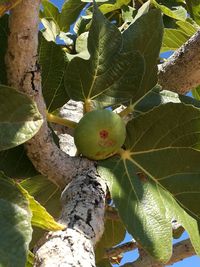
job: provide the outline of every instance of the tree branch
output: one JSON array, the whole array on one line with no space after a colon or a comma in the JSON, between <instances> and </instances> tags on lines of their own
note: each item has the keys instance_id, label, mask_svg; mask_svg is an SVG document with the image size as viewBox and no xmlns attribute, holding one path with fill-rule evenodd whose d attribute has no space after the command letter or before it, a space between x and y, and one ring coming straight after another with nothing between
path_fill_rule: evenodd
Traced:
<instances>
[{"instance_id":1,"label":"tree branch","mask_svg":"<svg viewBox=\"0 0 200 267\"><path fill-rule=\"evenodd\" d=\"M200 83L200 31L199 29L195 35L194 35L169 58L166 63L163 63L159 71L159 83L164 89L177 92L177 93L184 94L191 90L193 88L197 87Z\"/></svg>"},{"instance_id":2,"label":"tree branch","mask_svg":"<svg viewBox=\"0 0 200 267\"><path fill-rule=\"evenodd\" d=\"M145 266L152 267L163 267L169 265L171 265L184 259L192 256L195 255L195 252L193 248L189 239L185 240L184 240L178 243L173 246L173 254L171 258L168 263L164 264L159 264L161 263L156 262L146 253L141 253L140 257L135 261L131 263L127 263L122 266L123 267L147 267Z\"/></svg>"},{"instance_id":3,"label":"tree branch","mask_svg":"<svg viewBox=\"0 0 200 267\"><path fill-rule=\"evenodd\" d=\"M105 199L107 187L104 181L99 176L96 171L96 167L94 166L75 178L65 190L62 195L63 209L61 218L59 222L67 225L67 229L63 231L58 231L54 233L50 233L46 238L43 245L37 250L36 254L35 267L63 266L74 267L72 266L81 267L85 266L90 267L94 267L95 263L94 246L101 236L103 232L104 219Z\"/></svg>"},{"instance_id":4,"label":"tree branch","mask_svg":"<svg viewBox=\"0 0 200 267\"><path fill-rule=\"evenodd\" d=\"M104 257L106 258L110 258L119 256L119 255L129 251L137 249L138 247L137 248L137 244L133 239L132 241L125 243L109 249L107 249Z\"/></svg>"},{"instance_id":5,"label":"tree branch","mask_svg":"<svg viewBox=\"0 0 200 267\"><path fill-rule=\"evenodd\" d=\"M25 93L35 101L41 114L43 115L44 121L43 125L38 133L29 141L26 144L27 153L37 170L47 177L62 188L75 176L83 169L88 167L91 163L87 160L68 156L68 155L60 150L55 144L52 138L50 130L48 128L46 120L46 107L42 96L41 81L41 75L37 60L38 39L39 15L40 0L24 0L12 10L9 21L10 34L8 40L8 48L6 58L8 82L12 86Z\"/></svg>"}]
</instances>

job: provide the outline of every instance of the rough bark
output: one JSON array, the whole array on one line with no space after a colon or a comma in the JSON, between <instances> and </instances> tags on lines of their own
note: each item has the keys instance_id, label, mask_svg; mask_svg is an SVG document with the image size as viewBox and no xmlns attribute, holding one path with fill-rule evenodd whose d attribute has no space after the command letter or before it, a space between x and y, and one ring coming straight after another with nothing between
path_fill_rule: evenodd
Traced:
<instances>
[{"instance_id":1,"label":"rough bark","mask_svg":"<svg viewBox=\"0 0 200 267\"><path fill-rule=\"evenodd\" d=\"M39 12L40 0L24 0L16 7L11 11L11 15L9 21L9 26L10 32L8 40L8 48L6 58L8 82L10 85L25 93L33 99L37 104L38 108L44 119L43 125L38 133L31 140L26 143L27 154L38 171L49 178L55 183L61 187L64 187L75 176L83 169L88 167L90 163L88 160L83 160L79 158L72 158L58 148L53 141L50 130L47 125L46 116L46 107L42 96L41 81L41 75L39 66L37 60L38 38Z\"/></svg>"},{"instance_id":2,"label":"rough bark","mask_svg":"<svg viewBox=\"0 0 200 267\"><path fill-rule=\"evenodd\" d=\"M181 94L185 94L186 93L200 84L200 31L199 29L195 35L194 35L169 58L166 63L162 64L162 65L159 71L159 84L166 90L174 91Z\"/></svg>"},{"instance_id":3,"label":"rough bark","mask_svg":"<svg viewBox=\"0 0 200 267\"><path fill-rule=\"evenodd\" d=\"M103 221L104 215L106 188L106 184L99 176L96 171L96 166L92 167L75 178L72 182L65 190L62 195L62 200L63 206L62 215L59 221L63 224L67 224L67 229L63 231L59 231L54 233L50 233L46 238L43 245L36 251L36 257L35 266L49 267L53 266L80 267L95 267L95 262L94 247L96 243L102 235L104 222Z\"/></svg>"}]
</instances>

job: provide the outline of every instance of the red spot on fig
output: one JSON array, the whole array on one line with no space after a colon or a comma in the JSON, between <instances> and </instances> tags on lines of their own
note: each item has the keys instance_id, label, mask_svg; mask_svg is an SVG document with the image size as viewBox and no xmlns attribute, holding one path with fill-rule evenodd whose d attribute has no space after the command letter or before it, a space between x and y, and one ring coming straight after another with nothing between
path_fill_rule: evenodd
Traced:
<instances>
[{"instance_id":1,"label":"red spot on fig","mask_svg":"<svg viewBox=\"0 0 200 267\"><path fill-rule=\"evenodd\" d=\"M99 134L102 139L106 139L108 136L108 131L104 130L101 130Z\"/></svg>"}]
</instances>

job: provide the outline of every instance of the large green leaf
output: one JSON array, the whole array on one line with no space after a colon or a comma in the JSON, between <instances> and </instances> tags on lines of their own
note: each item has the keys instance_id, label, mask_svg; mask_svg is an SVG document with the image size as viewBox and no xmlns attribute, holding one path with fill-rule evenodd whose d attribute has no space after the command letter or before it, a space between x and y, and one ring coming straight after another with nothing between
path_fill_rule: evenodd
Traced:
<instances>
[{"instance_id":1,"label":"large green leaf","mask_svg":"<svg viewBox=\"0 0 200 267\"><path fill-rule=\"evenodd\" d=\"M140 54L136 51L126 53L122 53L122 38L119 30L102 15L95 6L94 8L92 24L90 30L88 40L88 50L90 54L90 59L86 60L76 57L69 64L65 76L65 85L68 93L72 99L84 101L90 99L97 99L100 101L106 101L109 103L127 101L131 99L136 93L139 90L141 81L143 76L144 68L143 59Z\"/></svg>"},{"instance_id":2,"label":"large green leaf","mask_svg":"<svg viewBox=\"0 0 200 267\"><path fill-rule=\"evenodd\" d=\"M190 37L183 33L185 32L175 29L165 29L164 32L163 41L162 45L161 52L167 52L165 51L175 50L177 49L186 42L189 38Z\"/></svg>"},{"instance_id":3,"label":"large green leaf","mask_svg":"<svg viewBox=\"0 0 200 267\"><path fill-rule=\"evenodd\" d=\"M44 206L49 213L55 218L58 218L60 214L61 209L60 200L61 192L59 188L45 177L40 175L33 177L25 180L20 183L22 187L28 191L30 195L32 195L40 204ZM30 245L30 249L32 249L35 245L45 233L43 229L36 227L33 226L33 235L32 240Z\"/></svg>"},{"instance_id":4,"label":"large green leaf","mask_svg":"<svg viewBox=\"0 0 200 267\"><path fill-rule=\"evenodd\" d=\"M199 163L200 157L200 125L199 121L200 117L200 109L196 108L191 105L187 105L180 103L167 103L169 104L162 105L136 118L127 124L127 138L125 144L126 147L130 153L131 160L148 175L154 180L156 180L171 192L178 189L179 193L175 197L192 213L197 216L200 214L199 206L197 202L191 200L191 196L196 200L198 194L194 194L194 189L198 190L197 186L200 175L200 167ZM187 194L186 193L186 185L188 185ZM192 184L196 184L193 188Z\"/></svg>"},{"instance_id":5,"label":"large green leaf","mask_svg":"<svg viewBox=\"0 0 200 267\"><path fill-rule=\"evenodd\" d=\"M8 28L8 15L4 15L1 19L0 17L0 84L6 84L6 68L4 59L5 57L7 46Z\"/></svg>"},{"instance_id":6,"label":"large green leaf","mask_svg":"<svg viewBox=\"0 0 200 267\"><path fill-rule=\"evenodd\" d=\"M24 94L21 93L10 87L0 85L0 150L3 150L14 147L21 144L25 142L31 138L37 133L41 126L43 121L42 117L39 112L35 103L29 98Z\"/></svg>"},{"instance_id":7,"label":"large green leaf","mask_svg":"<svg viewBox=\"0 0 200 267\"><path fill-rule=\"evenodd\" d=\"M42 12L40 9L40 16L41 18L45 18L49 20L53 20L55 24L59 27L59 24L60 14L58 9L54 4L47 0L42 0L42 4L43 8Z\"/></svg>"},{"instance_id":8,"label":"large green leaf","mask_svg":"<svg viewBox=\"0 0 200 267\"><path fill-rule=\"evenodd\" d=\"M28 246L31 239L32 232L31 223L31 219L32 215L29 209L29 204L28 202L15 183L14 183L9 179L0 174L0 237L0 266L11 266L20 267L25 266L27 256L28 252Z\"/></svg>"},{"instance_id":9,"label":"large green leaf","mask_svg":"<svg viewBox=\"0 0 200 267\"><path fill-rule=\"evenodd\" d=\"M186 35L191 36L196 33L196 32L199 28L199 27L196 23L195 24L193 20L189 19L186 21L177 21L176 24L180 30L182 30Z\"/></svg>"},{"instance_id":10,"label":"large green leaf","mask_svg":"<svg viewBox=\"0 0 200 267\"><path fill-rule=\"evenodd\" d=\"M200 101L197 100L188 96L182 95L180 95L174 92L166 90L161 90L161 87L159 86L155 86L152 90L147 93L137 104L134 108L134 116L139 115L145 112L149 111L157 106L171 102L174 103L181 103L190 104L192 105L200 108Z\"/></svg>"},{"instance_id":11,"label":"large green leaf","mask_svg":"<svg viewBox=\"0 0 200 267\"><path fill-rule=\"evenodd\" d=\"M48 111L52 111L60 107L66 103L69 99L69 98L64 87L64 74L67 64L67 59L63 50L61 46L57 45L53 42L48 42L42 37L40 38L39 55L39 62L42 68L42 88L44 97Z\"/></svg>"},{"instance_id":12,"label":"large green leaf","mask_svg":"<svg viewBox=\"0 0 200 267\"><path fill-rule=\"evenodd\" d=\"M57 37L60 33L59 27L57 25L53 20L47 20L46 18L42 18L41 21L44 27L44 30L43 28L42 33L45 39L50 42L50 41L55 42Z\"/></svg>"},{"instance_id":13,"label":"large green leaf","mask_svg":"<svg viewBox=\"0 0 200 267\"><path fill-rule=\"evenodd\" d=\"M131 150L131 155L138 164L139 165L143 163L149 168L149 173L154 169L152 176L158 179L163 178L165 174L169 175L174 174L178 174L180 170L182 174L184 171L191 172L198 172L200 167L197 163L200 155L198 149L200 148L199 131L200 125L199 121L200 115L200 109L194 107L190 105L186 105L181 103L167 103L156 108L130 121L127 126L127 138L125 144L126 148ZM159 162L159 168L155 168L156 161L151 166L151 159L159 159L158 155L162 156L160 159L169 152L168 161ZM147 156L148 161L144 160ZM176 159L172 157L177 156ZM188 162L185 160L190 159ZM183 164L187 162L187 165Z\"/></svg>"},{"instance_id":14,"label":"large green leaf","mask_svg":"<svg viewBox=\"0 0 200 267\"><path fill-rule=\"evenodd\" d=\"M8 177L13 178L25 178L37 175L38 173L29 159L26 154L26 152L23 145L22 145L6 150L0 152L0 170L4 172Z\"/></svg>"},{"instance_id":15,"label":"large green leaf","mask_svg":"<svg viewBox=\"0 0 200 267\"><path fill-rule=\"evenodd\" d=\"M116 0L115 3L111 4L110 3L106 3L100 6L99 9L103 14L108 14L106 13L112 12L118 9L121 9L124 5L127 6L130 2L132 0Z\"/></svg>"},{"instance_id":16,"label":"large green leaf","mask_svg":"<svg viewBox=\"0 0 200 267\"><path fill-rule=\"evenodd\" d=\"M165 217L165 208L163 205L159 195L156 191L156 188L152 187L150 183L142 183L137 175L139 171L132 162L123 162L122 160L113 158L102 164L107 170L99 170L101 175L109 181L109 187L112 197L122 219L129 233L131 233L138 243L146 250L159 261L166 262L171 256L172 251L171 247L172 235L170 220Z\"/></svg>"},{"instance_id":17,"label":"large green leaf","mask_svg":"<svg viewBox=\"0 0 200 267\"><path fill-rule=\"evenodd\" d=\"M60 200L61 192L59 188L48 179L41 175L40 175L24 180L20 183L22 187L28 191L30 195L34 197L38 202L46 208L49 213L53 215L53 217L58 218L59 215L61 210Z\"/></svg>"},{"instance_id":18,"label":"large green leaf","mask_svg":"<svg viewBox=\"0 0 200 267\"><path fill-rule=\"evenodd\" d=\"M137 50L143 55L145 64L145 72L143 76L142 82L140 86L136 92L133 98L134 101L139 99L141 97L152 88L156 85L157 81L157 59L158 59L162 41L163 29L162 19L161 14L159 10L151 10L147 13L137 19L134 23L130 25L128 29L123 32L123 44L124 48L122 49L126 52L129 51L133 51Z\"/></svg>"},{"instance_id":19,"label":"large green leaf","mask_svg":"<svg viewBox=\"0 0 200 267\"><path fill-rule=\"evenodd\" d=\"M174 19L178 20L185 21L187 17L187 10L181 6L176 7L174 10L171 9L163 5L158 4L157 1L153 0L150 1L154 4L155 7L159 9L166 15Z\"/></svg>"},{"instance_id":20,"label":"large green leaf","mask_svg":"<svg viewBox=\"0 0 200 267\"><path fill-rule=\"evenodd\" d=\"M55 220L39 202L35 200L36 199L27 192L23 187L19 185L20 188L23 193L29 202L30 209L32 213L32 219L31 221L32 225L36 226L45 230L54 231L58 230L62 230L66 228L65 226L58 223Z\"/></svg>"},{"instance_id":21,"label":"large green leaf","mask_svg":"<svg viewBox=\"0 0 200 267\"><path fill-rule=\"evenodd\" d=\"M80 0L67 0L69 1L65 1L62 7L61 13L60 16L60 26L61 30L66 32L69 31L70 27L70 25L74 23L77 19L80 13L84 7L85 7L86 3L84 3Z\"/></svg>"},{"instance_id":22,"label":"large green leaf","mask_svg":"<svg viewBox=\"0 0 200 267\"><path fill-rule=\"evenodd\" d=\"M175 50L177 49L187 41L187 40L199 29L190 23L191 22L185 21L177 21L176 24L178 26L177 29L165 29L164 32L163 41L162 45L161 52L163 52L171 50Z\"/></svg>"},{"instance_id":23,"label":"large green leaf","mask_svg":"<svg viewBox=\"0 0 200 267\"><path fill-rule=\"evenodd\" d=\"M106 249L112 248L113 247L120 243L124 239L126 232L124 226L120 220L118 221L110 219L107 219L105 223L105 228L104 233L101 239L97 244L95 248L95 253L96 261L97 263L102 260L105 255L106 251Z\"/></svg>"},{"instance_id":24,"label":"large green leaf","mask_svg":"<svg viewBox=\"0 0 200 267\"><path fill-rule=\"evenodd\" d=\"M147 251L157 260L162 262L166 262L170 259L172 251L172 230L171 223L175 218L187 230L197 254L200 254L200 239L197 221L189 216L177 203L174 198L157 183L144 174L135 164L131 157L125 157L121 159L117 157L106 160L100 163L99 172L108 182L112 197L122 219L127 229L141 246Z\"/></svg>"},{"instance_id":25,"label":"large green leaf","mask_svg":"<svg viewBox=\"0 0 200 267\"><path fill-rule=\"evenodd\" d=\"M186 0L186 2L190 15L195 21L197 23L200 25L200 0Z\"/></svg>"}]
</instances>

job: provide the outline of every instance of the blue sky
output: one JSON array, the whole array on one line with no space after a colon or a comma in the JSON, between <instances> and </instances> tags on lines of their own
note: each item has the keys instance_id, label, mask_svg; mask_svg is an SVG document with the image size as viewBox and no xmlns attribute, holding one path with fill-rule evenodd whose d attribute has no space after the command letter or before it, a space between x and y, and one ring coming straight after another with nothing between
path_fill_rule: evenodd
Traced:
<instances>
[{"instance_id":1,"label":"blue sky","mask_svg":"<svg viewBox=\"0 0 200 267\"><path fill-rule=\"evenodd\" d=\"M193 256L173 265L173 267L200 267L200 257L194 256ZM137 252L131 252L133 251L126 253L126 255L122 261L121 264L123 264L128 261L132 261L137 258ZM64 1L62 0L51 0L51 2L55 4L59 9L61 8ZM185 239L189 238L185 232L180 239L174 242L176 242ZM125 241L129 241L131 237L128 235L127 234ZM118 266L120 265L116 265L114 266Z\"/></svg>"}]
</instances>

